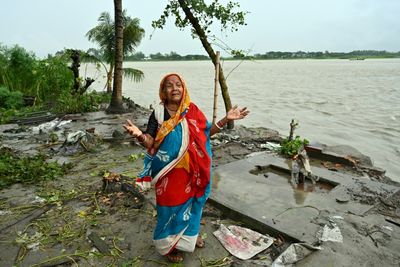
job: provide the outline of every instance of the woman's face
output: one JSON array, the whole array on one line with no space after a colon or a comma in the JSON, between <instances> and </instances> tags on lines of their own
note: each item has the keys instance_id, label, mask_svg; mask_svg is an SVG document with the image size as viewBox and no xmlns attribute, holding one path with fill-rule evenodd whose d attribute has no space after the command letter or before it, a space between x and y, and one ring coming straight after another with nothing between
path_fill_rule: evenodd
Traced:
<instances>
[{"instance_id":1,"label":"woman's face","mask_svg":"<svg viewBox=\"0 0 400 267\"><path fill-rule=\"evenodd\" d=\"M164 91L166 98L166 103L169 103L180 104L183 94L183 86L181 80L176 75L172 75L168 77L167 77L164 83Z\"/></svg>"}]
</instances>

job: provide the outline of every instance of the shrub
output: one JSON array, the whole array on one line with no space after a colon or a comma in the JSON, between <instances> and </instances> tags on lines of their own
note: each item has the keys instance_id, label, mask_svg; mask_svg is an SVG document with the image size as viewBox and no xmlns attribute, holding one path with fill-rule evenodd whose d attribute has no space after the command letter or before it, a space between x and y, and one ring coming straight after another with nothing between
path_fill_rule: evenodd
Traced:
<instances>
[{"instance_id":1,"label":"shrub","mask_svg":"<svg viewBox=\"0 0 400 267\"><path fill-rule=\"evenodd\" d=\"M17 109L22 107L24 102L23 101L23 94L19 91L15 91L11 92L6 88L4 87L0 87L0 107L7 109Z\"/></svg>"},{"instance_id":2,"label":"shrub","mask_svg":"<svg viewBox=\"0 0 400 267\"><path fill-rule=\"evenodd\" d=\"M61 113L76 113L98 111L99 109L99 105L102 103L109 103L111 99L111 95L109 94L93 92L82 94L84 95L74 95L68 92L67 92L60 95L54 108L56 112Z\"/></svg>"},{"instance_id":3,"label":"shrub","mask_svg":"<svg viewBox=\"0 0 400 267\"><path fill-rule=\"evenodd\" d=\"M37 96L39 101L44 102L52 101L62 95L70 92L73 85L73 74L68 67L68 62L66 58L60 57L50 57L49 59L43 60L39 62L36 71L36 75L38 79L36 84L35 92L31 92L31 95Z\"/></svg>"},{"instance_id":4,"label":"shrub","mask_svg":"<svg viewBox=\"0 0 400 267\"><path fill-rule=\"evenodd\" d=\"M71 90L74 80L73 75L68 66L69 62L69 58L65 56L59 56L49 57L43 60L38 60L33 53L29 53L23 48L16 46L10 48L2 46L0 46L0 86L4 86L12 92L19 91L26 95L35 96L40 103L45 103L53 100L58 97L61 93Z\"/></svg>"}]
</instances>

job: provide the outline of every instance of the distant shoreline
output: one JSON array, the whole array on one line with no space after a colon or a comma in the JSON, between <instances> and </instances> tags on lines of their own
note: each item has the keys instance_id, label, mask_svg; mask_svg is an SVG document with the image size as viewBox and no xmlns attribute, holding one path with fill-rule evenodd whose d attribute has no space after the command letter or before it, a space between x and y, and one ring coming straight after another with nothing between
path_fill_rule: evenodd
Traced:
<instances>
[{"instance_id":1,"label":"distant shoreline","mask_svg":"<svg viewBox=\"0 0 400 267\"><path fill-rule=\"evenodd\" d=\"M396 57L376 57L354 58L303 58L272 58L268 59L252 58L221 58L221 60L230 61L252 60L257 61L262 61L283 60L350 60L355 61L360 60L360 61L364 60L377 59L400 59L400 56ZM210 61L210 59L182 59L178 60L174 59L164 59L156 60L152 59L148 59L146 60L124 60L124 62L174 62L178 61L182 62L201 61Z\"/></svg>"},{"instance_id":2,"label":"distant shoreline","mask_svg":"<svg viewBox=\"0 0 400 267\"><path fill-rule=\"evenodd\" d=\"M222 60L269 60L292 59L339 59L358 60L373 59L396 58L400 58L400 51L394 52L371 50L358 50L350 52L331 52L327 51L323 52L307 52L301 51L293 52L271 51L263 53L265 54L256 53L252 55L247 54L243 51L237 51L234 56L221 57ZM172 51L172 52L163 54L159 52L154 54L145 55L144 53L140 52L125 57L125 61L200 61L209 60L209 56L206 55L194 54L181 55Z\"/></svg>"}]
</instances>

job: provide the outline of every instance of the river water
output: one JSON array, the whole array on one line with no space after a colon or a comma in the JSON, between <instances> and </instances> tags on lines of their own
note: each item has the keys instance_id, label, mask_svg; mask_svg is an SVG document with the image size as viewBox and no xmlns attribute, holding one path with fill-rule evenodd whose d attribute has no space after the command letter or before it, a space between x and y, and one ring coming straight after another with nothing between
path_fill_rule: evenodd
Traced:
<instances>
[{"instance_id":1,"label":"river water","mask_svg":"<svg viewBox=\"0 0 400 267\"><path fill-rule=\"evenodd\" d=\"M375 166L387 169L387 176L400 182L400 59L368 59L366 60L273 60L249 62L231 61L223 62L225 75L229 75L227 80L232 103L248 107L251 111L250 115L238 124L254 127L265 127L277 130L283 135L288 135L292 117L300 123L295 133L311 141L331 145L350 145L371 158ZM158 103L158 89L160 80L166 73L175 72L180 73L186 81L192 101L199 106L211 121L212 117L214 78L214 69L212 63L207 61L181 61L177 62L126 62L123 66L140 69L146 74L143 82L135 83L125 79L123 83L123 94L143 106ZM103 90L105 79L104 73L97 71L92 65L88 65L86 75L97 78L94 87L98 90ZM219 91L218 119L225 114L222 97Z\"/></svg>"}]
</instances>

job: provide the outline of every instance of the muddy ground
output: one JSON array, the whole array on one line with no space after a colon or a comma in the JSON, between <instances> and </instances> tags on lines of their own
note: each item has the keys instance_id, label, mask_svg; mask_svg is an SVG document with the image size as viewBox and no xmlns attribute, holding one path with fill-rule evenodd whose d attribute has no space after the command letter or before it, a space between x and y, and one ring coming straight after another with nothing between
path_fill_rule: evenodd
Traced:
<instances>
[{"instance_id":1,"label":"muddy ground","mask_svg":"<svg viewBox=\"0 0 400 267\"><path fill-rule=\"evenodd\" d=\"M68 174L57 180L30 185L16 184L0 191L0 266L168 266L166 259L157 254L151 241L156 219L156 213L151 200L143 201L128 188L121 188L121 181L125 184L133 184L135 176L142 166L141 157L144 149L123 132L122 124L128 117L144 128L150 111L137 106L129 113L118 115L107 115L103 112L68 116L63 118L73 120L56 131L57 138L47 132L32 134L32 127L21 127L17 125L1 125L1 146L6 146L25 154L43 153L49 156L49 160L70 165ZM226 216L219 210L207 203L203 217L201 233L206 242L206 248L196 250L193 254L186 254L183 266L270 266L272 262L290 243L279 240L270 248L248 261L242 261L230 255L212 234L222 222L226 224L242 224L234 218ZM248 154L269 149L266 142L279 142L282 138L278 132L268 129L238 127L234 130L224 132L212 140L214 157L213 162L214 167L243 158ZM337 169L337 171L363 176L367 179L390 181L387 177L370 177L360 168L313 160L313 164L317 164ZM68 133L94 128L94 132L87 141L66 145L65 140ZM397 216L399 196L393 198L391 203L377 205L376 210ZM105 178L111 178L113 173L119 175L112 185L105 188ZM377 230L375 240L384 240L387 236ZM367 192L359 195L361 199L367 199ZM395 262L400 258L397 254L390 262Z\"/></svg>"}]
</instances>

